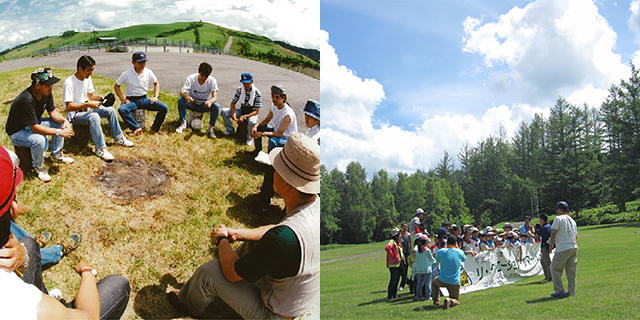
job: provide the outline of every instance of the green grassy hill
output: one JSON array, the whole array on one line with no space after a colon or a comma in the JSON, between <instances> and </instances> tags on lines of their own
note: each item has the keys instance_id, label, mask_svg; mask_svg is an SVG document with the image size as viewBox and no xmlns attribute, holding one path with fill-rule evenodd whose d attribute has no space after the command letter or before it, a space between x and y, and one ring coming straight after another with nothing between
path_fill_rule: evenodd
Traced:
<instances>
[{"instance_id":1,"label":"green grassy hill","mask_svg":"<svg viewBox=\"0 0 640 320\"><path fill-rule=\"evenodd\" d=\"M0 60L9 60L31 56L35 51L50 48L56 48L64 46L95 43L98 37L116 37L120 39L133 38L145 38L151 41L175 40L195 41L194 31L188 27L194 22L178 22L167 24L154 24L138 25L111 30L88 32L81 32L67 31L62 35L48 37L6 50L0 53ZM200 33L200 44L223 49L230 36L233 36L233 44L231 48L232 53L241 54L241 43L246 40L254 54L273 52L285 57L299 57L311 64L317 64L310 58L283 47L266 37L224 28L210 23L198 22L198 29ZM316 54L318 50L310 50Z\"/></svg>"},{"instance_id":2,"label":"green grassy hill","mask_svg":"<svg viewBox=\"0 0 640 320\"><path fill-rule=\"evenodd\" d=\"M552 282L541 282L542 275L498 287L461 295L461 304L449 310L434 307L431 302L414 302L408 289L399 292L399 299L389 304L386 300L389 272L385 265L385 252L326 263L321 264L321 319L502 319L506 318L559 319L626 319L637 318L640 313L640 292L637 288L640 278L637 271L640 267L640 246L640 222L579 227L578 243L579 247L576 296L560 299L548 297L553 290ZM320 251L322 260L344 257L370 252L381 252L387 241L374 244L355 245ZM566 276L564 281L566 289Z\"/></svg>"}]
</instances>

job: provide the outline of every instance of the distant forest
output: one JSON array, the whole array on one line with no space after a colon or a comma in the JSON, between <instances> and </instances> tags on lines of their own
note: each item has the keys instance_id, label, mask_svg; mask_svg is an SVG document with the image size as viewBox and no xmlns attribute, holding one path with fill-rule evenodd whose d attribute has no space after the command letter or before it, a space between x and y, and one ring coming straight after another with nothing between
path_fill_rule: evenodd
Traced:
<instances>
[{"instance_id":1,"label":"distant forest","mask_svg":"<svg viewBox=\"0 0 640 320\"><path fill-rule=\"evenodd\" d=\"M309 58L319 63L320 63L320 51L315 49L310 49L302 48L292 45L288 44L287 42L279 41L275 41L273 42L285 48L293 51Z\"/></svg>"},{"instance_id":2,"label":"distant forest","mask_svg":"<svg viewBox=\"0 0 640 320\"><path fill-rule=\"evenodd\" d=\"M631 63L631 77L610 88L609 94L599 109L586 106L577 107L560 97L552 107L548 118L536 114L529 123L522 122L511 140L507 140L505 130L474 145L463 145L457 156L459 167L454 169L454 159L446 152L435 168L426 172L419 170L411 174L399 173L393 178L383 169L375 173L371 181L367 181L367 171L357 162L350 163L344 173L335 168L330 171L322 167L322 201L321 244L342 243L364 243L386 239L390 229L410 220L417 208L423 208L426 214L423 221L429 231L436 230L444 220L461 225L476 221L489 225L499 222L521 220L524 215L540 212L555 214L554 207L558 200L568 201L573 217L580 218L580 212L586 209L608 206L621 213L639 208L627 208L627 202L640 198L640 79L637 68Z\"/></svg>"}]
</instances>

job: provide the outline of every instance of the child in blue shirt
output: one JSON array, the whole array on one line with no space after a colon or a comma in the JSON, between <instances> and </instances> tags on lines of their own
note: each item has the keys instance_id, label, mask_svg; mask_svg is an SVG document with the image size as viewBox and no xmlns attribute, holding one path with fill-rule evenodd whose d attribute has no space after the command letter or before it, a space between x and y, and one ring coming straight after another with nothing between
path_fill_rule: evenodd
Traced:
<instances>
[{"instance_id":1,"label":"child in blue shirt","mask_svg":"<svg viewBox=\"0 0 640 320\"><path fill-rule=\"evenodd\" d=\"M416 295L415 300L417 301L428 300L431 295L431 278L432 264L436 263L431 250L427 247L428 237L425 235L421 235L419 239L416 240L416 245L413 252L415 259L413 270L415 271L416 283ZM423 292L427 294L423 297Z\"/></svg>"}]
</instances>

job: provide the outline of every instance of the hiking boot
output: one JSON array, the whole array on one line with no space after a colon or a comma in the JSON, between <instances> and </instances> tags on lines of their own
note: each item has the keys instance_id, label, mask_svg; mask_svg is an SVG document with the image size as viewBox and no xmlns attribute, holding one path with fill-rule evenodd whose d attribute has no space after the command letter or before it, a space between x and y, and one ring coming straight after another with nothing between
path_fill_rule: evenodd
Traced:
<instances>
[{"instance_id":1,"label":"hiking boot","mask_svg":"<svg viewBox=\"0 0 640 320\"><path fill-rule=\"evenodd\" d=\"M186 121L184 121L180 124L181 125L177 127L176 130L177 133L181 133L187 128L187 124Z\"/></svg>"},{"instance_id":2,"label":"hiking boot","mask_svg":"<svg viewBox=\"0 0 640 320\"><path fill-rule=\"evenodd\" d=\"M59 243L59 245L63 245L63 255L67 255L72 251L78 248L79 245L82 239L82 235L79 233L74 233Z\"/></svg>"},{"instance_id":3,"label":"hiking boot","mask_svg":"<svg viewBox=\"0 0 640 320\"><path fill-rule=\"evenodd\" d=\"M34 170L40 180L44 182L49 182L51 181L51 177L48 173L44 165L39 167L34 167Z\"/></svg>"},{"instance_id":4,"label":"hiking boot","mask_svg":"<svg viewBox=\"0 0 640 320\"><path fill-rule=\"evenodd\" d=\"M44 248L52 238L52 236L53 236L51 232L44 232L40 235L35 237L35 239L38 244L40 248Z\"/></svg>"},{"instance_id":5,"label":"hiking boot","mask_svg":"<svg viewBox=\"0 0 640 320\"><path fill-rule=\"evenodd\" d=\"M208 132L208 134L210 138L215 139L216 137L216 135L215 135L213 127L209 127Z\"/></svg>"},{"instance_id":6,"label":"hiking boot","mask_svg":"<svg viewBox=\"0 0 640 320\"><path fill-rule=\"evenodd\" d=\"M51 158L56 161L62 162L68 164L72 164L74 163L74 159L66 156L61 152L57 154L51 154Z\"/></svg>"},{"instance_id":7,"label":"hiking boot","mask_svg":"<svg viewBox=\"0 0 640 320\"><path fill-rule=\"evenodd\" d=\"M133 147L134 145L135 144L131 141L127 139L123 136L117 139L116 138L116 143L123 146L128 147Z\"/></svg>"},{"instance_id":8,"label":"hiking boot","mask_svg":"<svg viewBox=\"0 0 640 320\"><path fill-rule=\"evenodd\" d=\"M105 161L111 161L115 158L114 157L106 148L102 148L100 149L96 149L95 154L99 157Z\"/></svg>"}]
</instances>

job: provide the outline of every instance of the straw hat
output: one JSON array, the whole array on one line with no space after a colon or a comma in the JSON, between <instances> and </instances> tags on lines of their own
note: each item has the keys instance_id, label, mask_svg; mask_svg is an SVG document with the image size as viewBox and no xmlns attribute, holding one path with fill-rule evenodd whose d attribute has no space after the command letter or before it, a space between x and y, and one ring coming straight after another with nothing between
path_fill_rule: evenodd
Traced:
<instances>
[{"instance_id":1,"label":"straw hat","mask_svg":"<svg viewBox=\"0 0 640 320\"><path fill-rule=\"evenodd\" d=\"M320 147L315 141L303 134L297 132L291 134L283 148L275 148L270 152L269 156L274 168L286 182L301 192L309 194L316 194L320 193Z\"/></svg>"}]
</instances>

